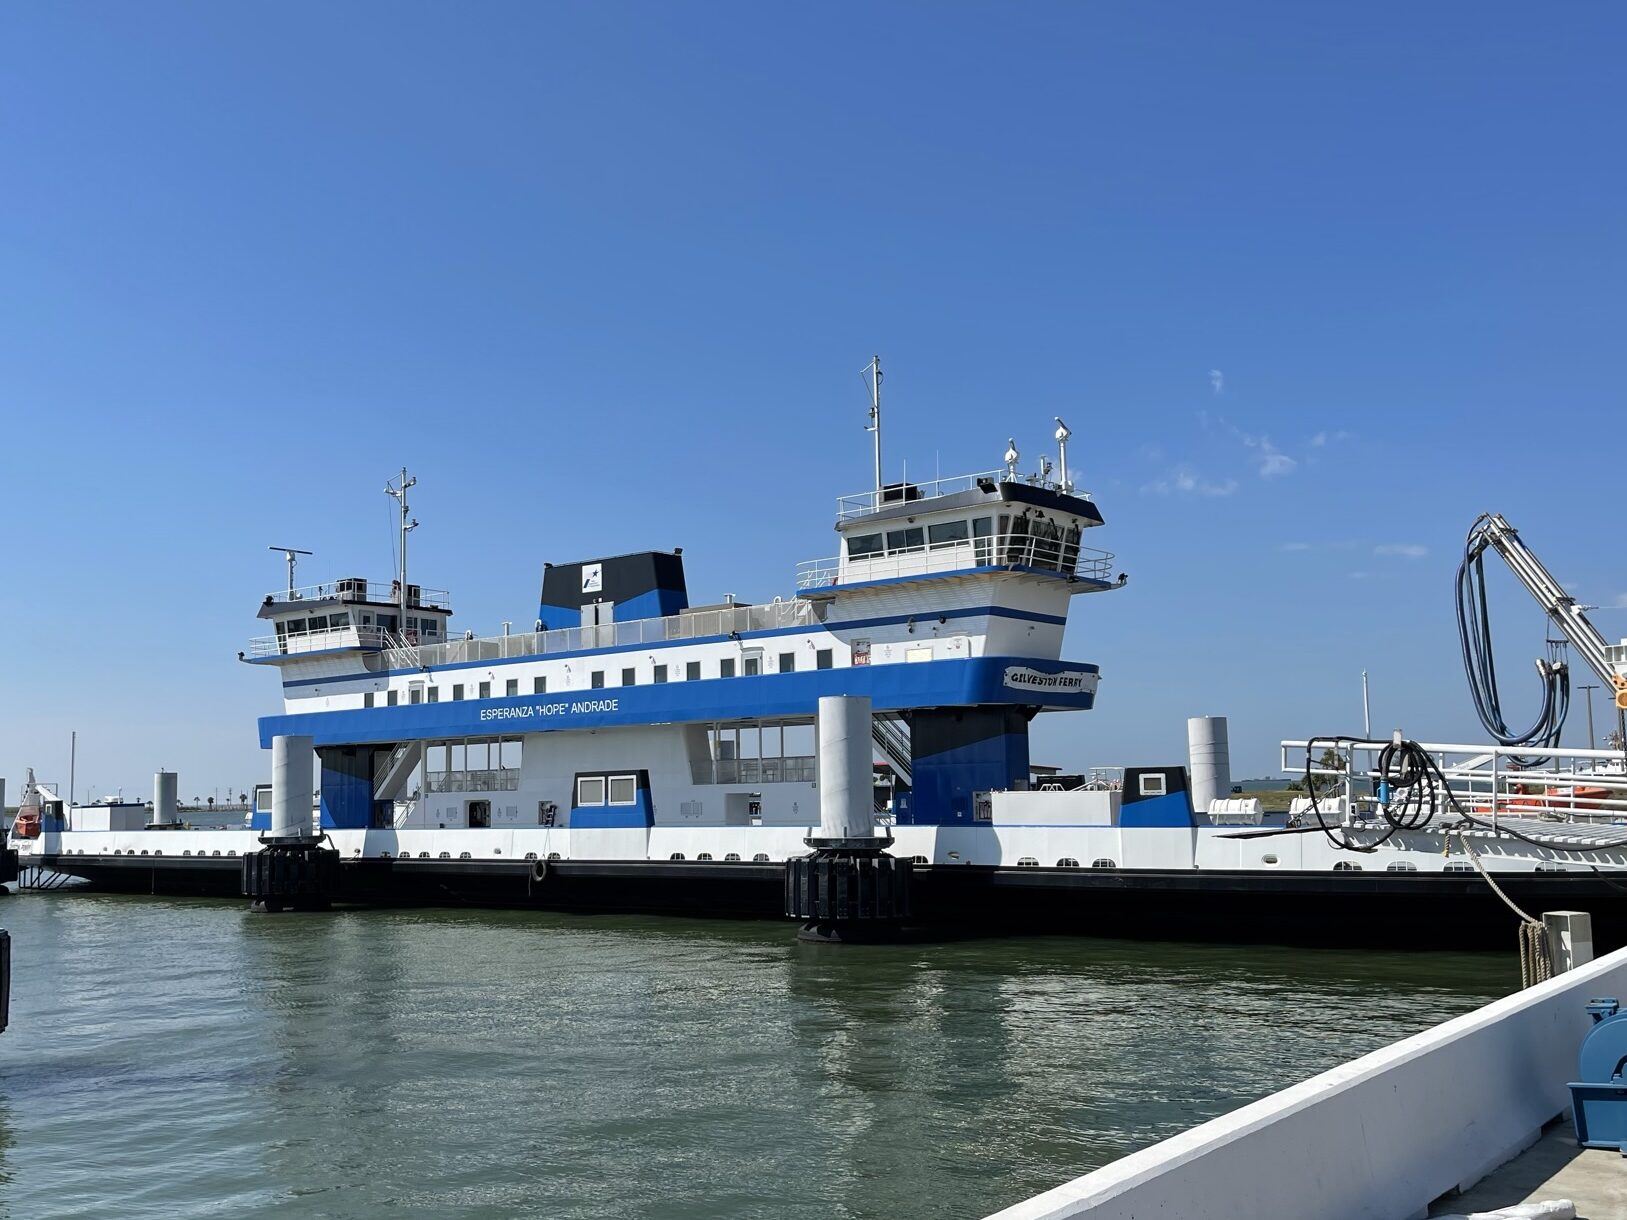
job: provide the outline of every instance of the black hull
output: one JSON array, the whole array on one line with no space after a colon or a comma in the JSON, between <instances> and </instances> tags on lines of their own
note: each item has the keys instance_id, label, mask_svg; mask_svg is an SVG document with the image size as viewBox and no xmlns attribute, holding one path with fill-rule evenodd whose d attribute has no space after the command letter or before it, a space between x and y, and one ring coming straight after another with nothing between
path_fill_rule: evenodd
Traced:
<instances>
[{"instance_id":1,"label":"black hull","mask_svg":"<svg viewBox=\"0 0 1627 1220\"><path fill-rule=\"evenodd\" d=\"M1223 942L1410 947L1506 947L1514 937L1518 919L1477 874L1046 869L940 865L915 867L913 927L923 935L1074 935ZM784 864L644 861L556 861L355 859L342 862L333 902L347 905L475 907L761 919L784 919ZM155 895L242 898L240 858L121 857L76 855L44 858L46 868L86 880L97 890ZM1582 910L1592 914L1597 952L1627 944L1627 884L1596 873L1504 874L1497 879L1508 896L1527 911Z\"/></svg>"}]
</instances>

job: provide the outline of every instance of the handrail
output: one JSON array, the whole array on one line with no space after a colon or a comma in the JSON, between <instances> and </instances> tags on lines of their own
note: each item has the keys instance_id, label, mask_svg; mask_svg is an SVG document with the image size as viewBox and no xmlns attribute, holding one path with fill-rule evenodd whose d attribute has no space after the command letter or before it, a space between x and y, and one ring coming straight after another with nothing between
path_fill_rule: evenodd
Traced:
<instances>
[{"instance_id":1,"label":"handrail","mask_svg":"<svg viewBox=\"0 0 1627 1220\"><path fill-rule=\"evenodd\" d=\"M336 600L344 602L367 602L377 604L397 604L400 599L399 582L372 581L361 578L347 578L293 589L280 589L266 595L265 601L279 603L306 601ZM407 607L450 610L450 599L448 591L409 584Z\"/></svg>"},{"instance_id":2,"label":"handrail","mask_svg":"<svg viewBox=\"0 0 1627 1220\"><path fill-rule=\"evenodd\" d=\"M1105 550L1066 543L1062 540L1012 533L898 549L885 554L847 559L845 577L841 555L803 561L797 565L797 590L804 591L836 586L839 577L851 583L918 575L930 575L981 568L1031 568L1105 582L1110 581L1115 555Z\"/></svg>"},{"instance_id":3,"label":"handrail","mask_svg":"<svg viewBox=\"0 0 1627 1220\"><path fill-rule=\"evenodd\" d=\"M1554 765L1530 768L1519 764L1533 753L1533 747L1507 747L1498 745L1419 743L1439 767L1450 791L1465 811L1497 821L1500 817L1562 817L1575 822L1627 820L1627 770L1621 750L1569 748L1540 751L1540 756ZM1354 789L1355 782L1377 777L1377 754L1391 743L1380 741L1336 743L1344 766L1323 766L1319 758L1311 760L1310 774L1342 785L1347 810L1355 799L1367 799ZM1282 771L1297 778L1305 776L1306 741L1285 740L1280 743ZM1317 741L1316 748L1333 747L1333 742Z\"/></svg>"},{"instance_id":4,"label":"handrail","mask_svg":"<svg viewBox=\"0 0 1627 1220\"><path fill-rule=\"evenodd\" d=\"M1086 500L1091 498L1090 493L1077 490L1072 484L1034 474L1013 476L1006 467L992 470L889 485L879 490L871 490L838 497L838 520L850 520L898 504L911 503L971 490L987 484L997 485L1008 483L1037 487Z\"/></svg>"},{"instance_id":5,"label":"handrail","mask_svg":"<svg viewBox=\"0 0 1627 1220\"><path fill-rule=\"evenodd\" d=\"M813 604L802 599L683 612L675 616L477 638L473 637L417 646L416 668L473 661L495 661L555 653L583 651L684 640L710 638L818 624L820 616Z\"/></svg>"}]
</instances>

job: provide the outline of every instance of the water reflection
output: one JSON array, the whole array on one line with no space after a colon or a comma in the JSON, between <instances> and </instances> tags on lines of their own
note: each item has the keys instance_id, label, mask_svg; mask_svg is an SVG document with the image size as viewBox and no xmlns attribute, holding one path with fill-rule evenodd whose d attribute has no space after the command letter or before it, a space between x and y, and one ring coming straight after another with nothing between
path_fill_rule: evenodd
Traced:
<instances>
[{"instance_id":1,"label":"water reflection","mask_svg":"<svg viewBox=\"0 0 1627 1220\"><path fill-rule=\"evenodd\" d=\"M922 1214L974 1217L1507 989L1512 974L1502 956L1401 956L1038 939L881 947L798 944L788 926L500 913L366 911L317 916L252 916L238 904L42 895L10 907L19 963L13 1031L0 1040L0 1199L19 1215L94 1214L127 1199L158 1214L397 1216L873 1217Z\"/></svg>"}]
</instances>

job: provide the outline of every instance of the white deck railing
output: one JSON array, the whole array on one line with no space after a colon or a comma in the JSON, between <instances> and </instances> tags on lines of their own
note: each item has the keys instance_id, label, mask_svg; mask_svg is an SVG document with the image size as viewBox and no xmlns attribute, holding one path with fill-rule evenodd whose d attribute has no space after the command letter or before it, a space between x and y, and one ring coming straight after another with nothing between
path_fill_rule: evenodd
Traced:
<instances>
[{"instance_id":1,"label":"white deck railing","mask_svg":"<svg viewBox=\"0 0 1627 1220\"><path fill-rule=\"evenodd\" d=\"M394 605L400 601L399 586L396 582L369 581L359 578L348 578L294 589L279 589L267 595L265 600L278 603L331 600ZM408 608L450 609L450 600L448 591L409 585Z\"/></svg>"},{"instance_id":2,"label":"white deck railing","mask_svg":"<svg viewBox=\"0 0 1627 1220\"><path fill-rule=\"evenodd\" d=\"M797 590L804 591L836 586L839 577L848 583L945 573L985 567L1027 567L1106 582L1112 579L1113 553L1094 548L1070 545L1059 539L1013 533L904 548L879 555L849 559L843 575L841 556L804 561L797 566Z\"/></svg>"},{"instance_id":3,"label":"white deck railing","mask_svg":"<svg viewBox=\"0 0 1627 1220\"><path fill-rule=\"evenodd\" d=\"M1013 477L1004 467L994 470L937 478L930 480L889 485L879 491L873 490L838 497L838 519L846 521L890 507L973 490L983 486L996 487L1002 483L1016 483L1089 499L1089 493L1077 490L1071 483L1065 486L1056 480L1035 475L1020 475Z\"/></svg>"},{"instance_id":4,"label":"white deck railing","mask_svg":"<svg viewBox=\"0 0 1627 1220\"><path fill-rule=\"evenodd\" d=\"M1545 750L1482 745L1419 743L1437 762L1452 794L1467 813L1488 818L1554 818L1583 822L1627 823L1627 774L1622 751L1589 749ZM1377 778L1377 757L1389 742L1365 742L1338 745L1345 767L1323 766L1319 760L1331 743L1318 743L1313 747L1312 776L1341 792L1347 804L1367 795L1355 787ZM1306 741L1282 741L1281 750L1282 772L1295 778L1304 778ZM1520 759L1540 759L1542 766L1522 767Z\"/></svg>"},{"instance_id":5,"label":"white deck railing","mask_svg":"<svg viewBox=\"0 0 1627 1220\"><path fill-rule=\"evenodd\" d=\"M819 617L812 603L799 599L680 613L673 616L607 624L477 638L455 639L444 643L420 645L416 651L419 665L426 667L472 661L495 660L693 639L700 639L768 630L818 625Z\"/></svg>"}]
</instances>

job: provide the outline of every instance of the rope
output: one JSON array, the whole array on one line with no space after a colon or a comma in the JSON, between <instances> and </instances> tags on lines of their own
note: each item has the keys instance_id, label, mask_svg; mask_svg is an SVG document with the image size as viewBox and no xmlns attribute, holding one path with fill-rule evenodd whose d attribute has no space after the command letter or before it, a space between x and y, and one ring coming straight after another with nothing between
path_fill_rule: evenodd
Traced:
<instances>
[{"instance_id":1,"label":"rope","mask_svg":"<svg viewBox=\"0 0 1627 1220\"><path fill-rule=\"evenodd\" d=\"M1461 846L1481 876L1495 893L1521 921L1518 931L1518 945L1523 989L1552 978L1554 974L1551 947L1545 925L1520 908L1498 885L1469 842L1463 830L1459 827L1456 831Z\"/></svg>"}]
</instances>

